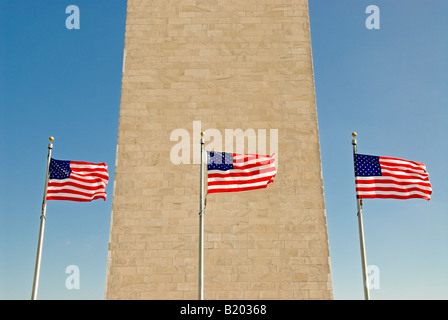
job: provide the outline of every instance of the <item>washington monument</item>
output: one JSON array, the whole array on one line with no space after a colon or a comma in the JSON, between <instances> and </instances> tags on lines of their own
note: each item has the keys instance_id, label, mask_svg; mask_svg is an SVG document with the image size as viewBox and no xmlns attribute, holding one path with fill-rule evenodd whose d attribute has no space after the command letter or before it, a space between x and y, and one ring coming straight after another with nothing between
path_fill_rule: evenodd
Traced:
<instances>
[{"instance_id":1,"label":"washington monument","mask_svg":"<svg viewBox=\"0 0 448 320\"><path fill-rule=\"evenodd\" d=\"M105 295L105 299L198 299L198 208L200 166L197 160L202 131L206 150L237 152L238 147L246 153L276 153L277 173L274 182L264 189L236 192L207 194L204 215L204 299L333 299L332 285L314 84L308 0L128 0L123 67L121 99Z\"/></svg>"}]
</instances>

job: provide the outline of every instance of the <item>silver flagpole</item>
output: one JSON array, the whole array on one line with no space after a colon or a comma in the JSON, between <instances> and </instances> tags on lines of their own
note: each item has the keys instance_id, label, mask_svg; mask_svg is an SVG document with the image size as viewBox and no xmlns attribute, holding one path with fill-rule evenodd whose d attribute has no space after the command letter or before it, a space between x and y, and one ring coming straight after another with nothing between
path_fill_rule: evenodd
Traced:
<instances>
[{"instance_id":1,"label":"silver flagpole","mask_svg":"<svg viewBox=\"0 0 448 320\"><path fill-rule=\"evenodd\" d=\"M42 247L46 217L47 189L49 177L49 168L51 157L51 153L53 146L51 142L55 139L53 137L49 137L50 142L48 145L47 163L46 170L44 190L41 215L40 218L40 227L38 244L37 251L34 276L33 284L31 300L37 300L37 295L39 279L42 250Z\"/></svg>"},{"instance_id":2,"label":"silver flagpole","mask_svg":"<svg viewBox=\"0 0 448 320\"><path fill-rule=\"evenodd\" d=\"M203 301L203 266L204 262L203 251L204 247L203 243L204 229L203 212L204 214L203 197L204 190L203 177L203 157L204 143L203 132L201 132L201 149L200 172L200 182L199 213L199 272L198 295L198 299Z\"/></svg>"},{"instance_id":3,"label":"silver flagpole","mask_svg":"<svg viewBox=\"0 0 448 320\"><path fill-rule=\"evenodd\" d=\"M362 205L362 200L357 197L358 221L359 232L360 244L362 263L363 282L364 288L364 294L365 300L370 300L370 296L368 278L366 258L366 254L364 240L364 235L362 215L363 214ZM355 138L357 136L356 132L352 132L353 141L352 139L353 150L354 162L355 160L355 156L357 153L357 142Z\"/></svg>"}]
</instances>

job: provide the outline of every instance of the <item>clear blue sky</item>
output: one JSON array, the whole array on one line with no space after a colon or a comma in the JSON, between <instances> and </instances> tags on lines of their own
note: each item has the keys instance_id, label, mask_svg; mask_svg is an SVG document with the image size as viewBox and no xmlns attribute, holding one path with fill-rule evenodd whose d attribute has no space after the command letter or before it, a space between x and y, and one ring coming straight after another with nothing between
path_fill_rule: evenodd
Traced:
<instances>
[{"instance_id":1,"label":"clear blue sky","mask_svg":"<svg viewBox=\"0 0 448 320\"><path fill-rule=\"evenodd\" d=\"M448 99L448 2L444 0L397 0L393 1L309 0L316 92L333 284L335 299L363 299L361 268L352 158L351 131L358 131L358 149L360 153L397 157L426 163L433 189L432 200L364 200L364 226L368 265L376 265L380 273L380 289L371 290L372 299L448 299L448 193L447 103ZM85 203L51 201L48 205L38 299L103 299L104 293L120 97L126 6L126 0L72 0L0 0L0 299L29 299L31 294L44 180L48 136L55 136L53 155L56 159L106 162L109 166L110 182L107 188L108 199ZM373 4L380 8L380 30L369 30L365 27L366 7ZM80 30L67 30L65 8L73 3L80 8ZM68 265L77 265L80 271L80 290L68 290L65 285Z\"/></svg>"}]
</instances>

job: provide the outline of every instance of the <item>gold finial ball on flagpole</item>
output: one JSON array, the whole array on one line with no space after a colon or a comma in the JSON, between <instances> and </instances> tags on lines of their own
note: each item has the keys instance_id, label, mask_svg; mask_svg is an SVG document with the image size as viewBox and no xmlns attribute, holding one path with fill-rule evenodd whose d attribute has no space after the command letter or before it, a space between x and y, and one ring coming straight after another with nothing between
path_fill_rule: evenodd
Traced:
<instances>
[{"instance_id":1,"label":"gold finial ball on flagpole","mask_svg":"<svg viewBox=\"0 0 448 320\"><path fill-rule=\"evenodd\" d=\"M357 135L357 133L355 132L354 133L353 131L352 136L354 139Z\"/></svg>"},{"instance_id":2,"label":"gold finial ball on flagpole","mask_svg":"<svg viewBox=\"0 0 448 320\"><path fill-rule=\"evenodd\" d=\"M52 136L50 136L49 139L50 142L54 141L54 137Z\"/></svg>"}]
</instances>

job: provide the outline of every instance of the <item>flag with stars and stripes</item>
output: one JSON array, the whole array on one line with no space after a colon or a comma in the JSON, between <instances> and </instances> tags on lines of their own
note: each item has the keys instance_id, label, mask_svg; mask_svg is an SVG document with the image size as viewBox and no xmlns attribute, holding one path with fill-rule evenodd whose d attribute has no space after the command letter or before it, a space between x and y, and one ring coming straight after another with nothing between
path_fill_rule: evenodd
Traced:
<instances>
[{"instance_id":1,"label":"flag with stars and stripes","mask_svg":"<svg viewBox=\"0 0 448 320\"><path fill-rule=\"evenodd\" d=\"M276 174L275 155L268 156L253 154L243 154L209 151L207 153L207 179L208 193L229 192L234 192L265 188L273 181Z\"/></svg>"},{"instance_id":2,"label":"flag with stars and stripes","mask_svg":"<svg viewBox=\"0 0 448 320\"><path fill-rule=\"evenodd\" d=\"M420 198L430 200L432 191L425 165L421 163L417 162L394 158L359 154L355 154L355 173L356 193L358 198L388 198L401 199Z\"/></svg>"},{"instance_id":3,"label":"flag with stars and stripes","mask_svg":"<svg viewBox=\"0 0 448 320\"><path fill-rule=\"evenodd\" d=\"M101 198L106 200L106 194L105 190L109 178L106 163L92 163L80 161L66 161L51 159L49 169L49 178L47 192L47 200L63 200L87 202Z\"/></svg>"}]
</instances>

